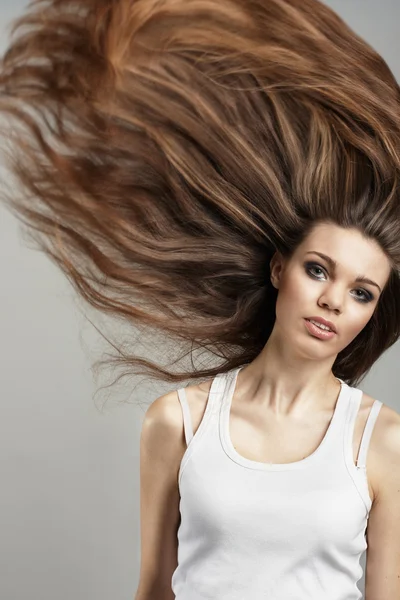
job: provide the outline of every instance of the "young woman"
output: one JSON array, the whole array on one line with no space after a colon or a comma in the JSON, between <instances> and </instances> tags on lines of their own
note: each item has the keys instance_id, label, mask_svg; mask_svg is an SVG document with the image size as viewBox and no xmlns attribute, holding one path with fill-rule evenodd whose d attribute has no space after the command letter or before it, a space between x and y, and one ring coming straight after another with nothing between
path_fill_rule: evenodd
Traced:
<instances>
[{"instance_id":1,"label":"young woman","mask_svg":"<svg viewBox=\"0 0 400 600\"><path fill-rule=\"evenodd\" d=\"M400 337L400 89L385 61L322 2L305 0L36 0L14 26L14 37L2 61L0 75L0 109L7 146L6 159L15 180L3 197L42 249L58 264L82 297L92 305L156 337L164 356L152 362L119 346L113 361L136 373L178 384L176 389L156 399L145 414L141 438L141 571L136 600L262 600L360 599L361 553L367 551L366 600L392 600L400 596L400 415L357 387L374 364ZM191 363L175 371L168 368L178 349ZM195 362L197 351L208 351L214 360Z\"/></svg>"}]
</instances>

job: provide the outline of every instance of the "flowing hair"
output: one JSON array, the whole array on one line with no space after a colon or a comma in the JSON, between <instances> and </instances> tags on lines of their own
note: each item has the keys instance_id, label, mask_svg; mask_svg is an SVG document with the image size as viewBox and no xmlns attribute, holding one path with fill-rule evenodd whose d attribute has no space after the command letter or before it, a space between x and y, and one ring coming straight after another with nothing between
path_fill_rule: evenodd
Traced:
<instances>
[{"instance_id":1,"label":"flowing hair","mask_svg":"<svg viewBox=\"0 0 400 600\"><path fill-rule=\"evenodd\" d=\"M400 204L400 88L384 59L327 6L315 0L34 0L12 26L10 43L0 62L0 111L5 161L14 182L3 193L2 200L25 226L35 243L63 272L81 298L97 310L114 317L126 327L132 324L143 337L150 332L156 348L166 349L162 360L148 360L114 341L115 355L103 362L125 368L124 376L134 373L173 383L212 376L251 362L263 349L274 327L277 292L270 280L270 261L276 250L289 258L318 221L358 230L367 238L377 240L393 268L370 322L336 358L332 372L351 385L357 385L376 361L400 337ZM173 371L171 355L178 350L178 360L190 356L190 366ZM209 360L200 357L208 351Z\"/></svg>"}]
</instances>

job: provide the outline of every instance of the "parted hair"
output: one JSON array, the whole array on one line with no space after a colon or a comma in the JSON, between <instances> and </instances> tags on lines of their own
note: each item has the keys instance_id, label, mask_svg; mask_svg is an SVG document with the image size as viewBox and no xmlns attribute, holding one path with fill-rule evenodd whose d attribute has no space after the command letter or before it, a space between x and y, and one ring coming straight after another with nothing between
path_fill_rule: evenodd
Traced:
<instances>
[{"instance_id":1,"label":"parted hair","mask_svg":"<svg viewBox=\"0 0 400 600\"><path fill-rule=\"evenodd\" d=\"M125 368L124 375L138 373L169 382L211 377L252 361L267 343L275 322L276 291L270 280L270 261L276 250L289 259L317 222L330 222L346 228L355 228L378 243L392 264L392 271L371 319L355 339L338 354L333 366L334 375L355 386L400 335L400 96L397 81L383 58L326 5L314 0L34 0L12 24L9 42L0 64L0 113L4 162L12 185L3 185L2 199L38 246L62 270L81 298L97 310L158 340L157 346L179 350L178 358L191 357L190 366L175 370L166 350L163 360L140 356L134 349L112 341L116 354L102 362ZM207 352L211 358L196 366L193 358Z\"/></svg>"}]
</instances>

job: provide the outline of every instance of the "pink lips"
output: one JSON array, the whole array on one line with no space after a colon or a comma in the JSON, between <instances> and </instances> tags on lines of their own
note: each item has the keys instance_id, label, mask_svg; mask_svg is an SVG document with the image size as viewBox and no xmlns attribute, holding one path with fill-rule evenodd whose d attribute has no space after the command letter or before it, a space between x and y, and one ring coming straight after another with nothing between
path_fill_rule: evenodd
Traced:
<instances>
[{"instance_id":1,"label":"pink lips","mask_svg":"<svg viewBox=\"0 0 400 600\"><path fill-rule=\"evenodd\" d=\"M321 317L315 316L311 316L313 317L308 317L307 320L313 320L326 326L330 328L333 332L337 333L337 331L335 325L331 322Z\"/></svg>"},{"instance_id":2,"label":"pink lips","mask_svg":"<svg viewBox=\"0 0 400 600\"><path fill-rule=\"evenodd\" d=\"M305 319L305 325L310 334L322 340L328 340L334 337L336 334L335 332L331 331L324 330L320 328L316 325L311 322L307 319Z\"/></svg>"}]
</instances>

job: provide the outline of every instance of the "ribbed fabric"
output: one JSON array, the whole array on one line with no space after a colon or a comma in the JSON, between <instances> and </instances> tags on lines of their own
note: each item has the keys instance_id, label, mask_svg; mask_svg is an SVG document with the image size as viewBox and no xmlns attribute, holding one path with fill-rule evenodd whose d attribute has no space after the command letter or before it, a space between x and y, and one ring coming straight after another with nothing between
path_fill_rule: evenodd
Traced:
<instances>
[{"instance_id":1,"label":"ribbed fabric","mask_svg":"<svg viewBox=\"0 0 400 600\"><path fill-rule=\"evenodd\" d=\"M363 574L360 559L367 546L365 534L371 505L366 474L366 458L372 431L383 402L376 400L372 406L364 432L356 466L353 461L353 431L362 396L362 390L348 385L343 381L331 422L322 442L312 454L300 461L286 464L263 463L247 459L236 452L229 435L229 416L234 389L240 368L216 376L212 383L204 416L194 436L184 387L177 391L182 407L187 448L180 465L179 478L181 522L178 531L178 565L172 576L172 589L177 600L360 600L362 595L357 585Z\"/></svg>"}]
</instances>

